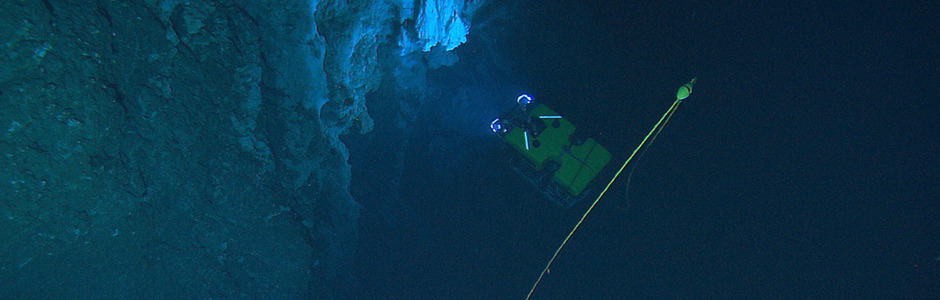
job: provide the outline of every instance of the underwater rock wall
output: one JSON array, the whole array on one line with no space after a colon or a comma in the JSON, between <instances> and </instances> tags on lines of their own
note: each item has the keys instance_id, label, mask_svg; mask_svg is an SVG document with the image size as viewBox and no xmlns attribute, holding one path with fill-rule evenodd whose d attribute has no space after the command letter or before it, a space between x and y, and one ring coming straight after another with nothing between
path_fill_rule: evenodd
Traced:
<instances>
[{"instance_id":1,"label":"underwater rock wall","mask_svg":"<svg viewBox=\"0 0 940 300\"><path fill-rule=\"evenodd\" d=\"M355 1L322 1L316 5L314 14L319 33L324 39L326 48L324 66L329 95L320 113L326 131L334 135L349 133L365 133L370 131L374 125L366 110L365 95L377 88L384 74L381 66L393 66L396 72L420 78L428 69L453 64L458 57L448 52L466 41L471 19L475 11L484 5L485 1L441 0L420 1L402 0L359 0ZM414 68L414 63L401 63L397 60L414 60L416 56L423 68ZM397 50L390 63L386 58L391 54L379 52ZM401 84L413 85L410 79Z\"/></svg>"},{"instance_id":2,"label":"underwater rock wall","mask_svg":"<svg viewBox=\"0 0 940 300\"><path fill-rule=\"evenodd\" d=\"M329 135L322 134L315 111L299 109L326 86L316 82L310 48L312 19L307 1L184 2L180 1L78 1L5 1L0 4L0 46L3 52L0 67L0 125L0 179L0 298L137 297L170 298L261 297L279 296L312 297L334 293L334 273L343 265L336 252L350 253L351 243L344 241L355 232L355 204L346 191L348 167ZM317 169L313 177L296 172L295 164ZM274 130L302 125L289 138Z\"/></svg>"},{"instance_id":3,"label":"underwater rock wall","mask_svg":"<svg viewBox=\"0 0 940 300\"><path fill-rule=\"evenodd\" d=\"M370 131L373 123L366 111L365 95L377 87L383 75L379 60L383 46L405 41L412 53L439 44L451 49L462 40L455 36L429 33L468 26L471 7L462 1L182 1L176 0L108 1L45 0L0 2L0 105L0 249L0 298L128 297L181 298L251 297L332 298L356 297L357 284L350 267L356 241L359 206L349 193L350 169L347 150L338 136Z\"/></svg>"}]
</instances>

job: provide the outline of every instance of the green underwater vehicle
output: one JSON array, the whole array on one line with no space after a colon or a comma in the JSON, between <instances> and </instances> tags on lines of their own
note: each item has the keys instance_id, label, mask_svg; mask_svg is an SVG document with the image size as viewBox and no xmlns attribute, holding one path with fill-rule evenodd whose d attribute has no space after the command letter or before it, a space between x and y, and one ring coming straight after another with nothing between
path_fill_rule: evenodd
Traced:
<instances>
[{"instance_id":1,"label":"green underwater vehicle","mask_svg":"<svg viewBox=\"0 0 940 300\"><path fill-rule=\"evenodd\" d=\"M579 134L573 124L544 104L536 103L530 95L524 94L517 97L517 105L509 112L493 120L490 124L490 129L498 135L504 144L510 148L510 166L528 182L555 204L562 207L571 207L592 193L591 185L594 180L611 160L610 152L591 138L585 138Z\"/></svg>"}]
</instances>

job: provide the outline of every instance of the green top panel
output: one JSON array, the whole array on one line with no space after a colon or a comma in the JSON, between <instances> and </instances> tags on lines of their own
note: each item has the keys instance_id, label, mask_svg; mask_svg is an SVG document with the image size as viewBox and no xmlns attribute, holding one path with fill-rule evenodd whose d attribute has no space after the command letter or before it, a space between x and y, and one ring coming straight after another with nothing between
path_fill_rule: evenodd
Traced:
<instances>
[{"instance_id":1,"label":"green top panel","mask_svg":"<svg viewBox=\"0 0 940 300\"><path fill-rule=\"evenodd\" d=\"M580 194L586 187L601 171L608 163L612 157L609 151L592 139L588 139L581 145L572 145L570 151L564 153L559 157L560 167L556 172L554 178L559 185L566 188L571 195L576 196Z\"/></svg>"},{"instance_id":2,"label":"green top panel","mask_svg":"<svg viewBox=\"0 0 940 300\"><path fill-rule=\"evenodd\" d=\"M528 150L526 146L526 135L524 130L518 127L512 129L504 137L504 141L519 152L535 166L536 170L541 169L545 161L559 156L563 151L563 147L568 145L570 136L575 130L574 125L562 118L542 118L547 127L542 131L538 137L528 136ZM539 104L528 115L534 119L549 116L558 116L558 114L546 106Z\"/></svg>"}]
</instances>

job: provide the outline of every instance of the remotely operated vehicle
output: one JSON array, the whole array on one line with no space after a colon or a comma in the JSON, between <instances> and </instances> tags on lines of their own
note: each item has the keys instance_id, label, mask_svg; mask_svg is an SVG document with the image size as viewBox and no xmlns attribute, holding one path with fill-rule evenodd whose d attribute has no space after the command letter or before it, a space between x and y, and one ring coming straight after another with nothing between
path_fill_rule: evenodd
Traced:
<instances>
[{"instance_id":1,"label":"remotely operated vehicle","mask_svg":"<svg viewBox=\"0 0 940 300\"><path fill-rule=\"evenodd\" d=\"M525 299L530 299L533 293L543 278L549 271L552 264L573 235L609 189L619 176L634 158L639 159L642 155L641 149L644 151L652 144L664 127L669 121L679 106L685 99L689 97L698 78L692 78L690 82L683 85L676 91L676 99L666 112L661 117L615 173L608 182L605 187L601 189L597 196L589 206L582 216L569 232L542 270L538 278L530 289ZM637 164L633 164L634 168L629 171L627 177L629 186L629 179L632 175L636 165ZM498 122L494 121L490 126L495 130L502 127L494 125Z\"/></svg>"},{"instance_id":2,"label":"remotely operated vehicle","mask_svg":"<svg viewBox=\"0 0 940 300\"><path fill-rule=\"evenodd\" d=\"M592 138L585 138L578 132L573 124L544 104L536 103L530 95L522 94L516 98L517 105L509 112L491 121L490 129L497 134L504 144L510 148L510 166L515 171L553 203L564 208L570 207L592 194L592 183L610 161L611 153Z\"/></svg>"}]
</instances>

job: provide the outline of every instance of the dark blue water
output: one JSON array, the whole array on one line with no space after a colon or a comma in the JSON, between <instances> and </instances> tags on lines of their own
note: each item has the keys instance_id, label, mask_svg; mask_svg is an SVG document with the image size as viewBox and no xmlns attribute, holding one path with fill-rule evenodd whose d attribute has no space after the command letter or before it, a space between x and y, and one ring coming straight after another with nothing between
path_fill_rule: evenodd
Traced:
<instances>
[{"instance_id":1,"label":"dark blue water","mask_svg":"<svg viewBox=\"0 0 940 300\"><path fill-rule=\"evenodd\" d=\"M374 150L374 157L400 157L398 164L385 164L354 150L350 161L360 178L378 178L374 184L355 182L353 193L363 204L358 273L369 296L394 298L523 298L546 261L586 207L586 202L567 211L550 205L506 167L496 139L473 126L484 125L522 91L531 92L593 135L615 155L611 167L618 167L674 99L675 89L697 75L696 88L637 166L627 197L624 182L617 183L572 239L534 295L540 299L709 298L934 298L940 295L940 209L938 181L940 126L938 95L938 3L876 4L843 3L767 5L747 2L715 4L700 2L625 4L600 1L533 2L516 9L514 19L505 23L506 34L484 44L488 36L471 35L469 42L455 50L462 60L451 68L430 71L428 84L442 104L428 106L417 119L428 125L406 134L379 126L372 135L350 144ZM370 106L370 113L381 123L383 105ZM480 99L478 106L460 104L468 98Z\"/></svg>"}]
</instances>

